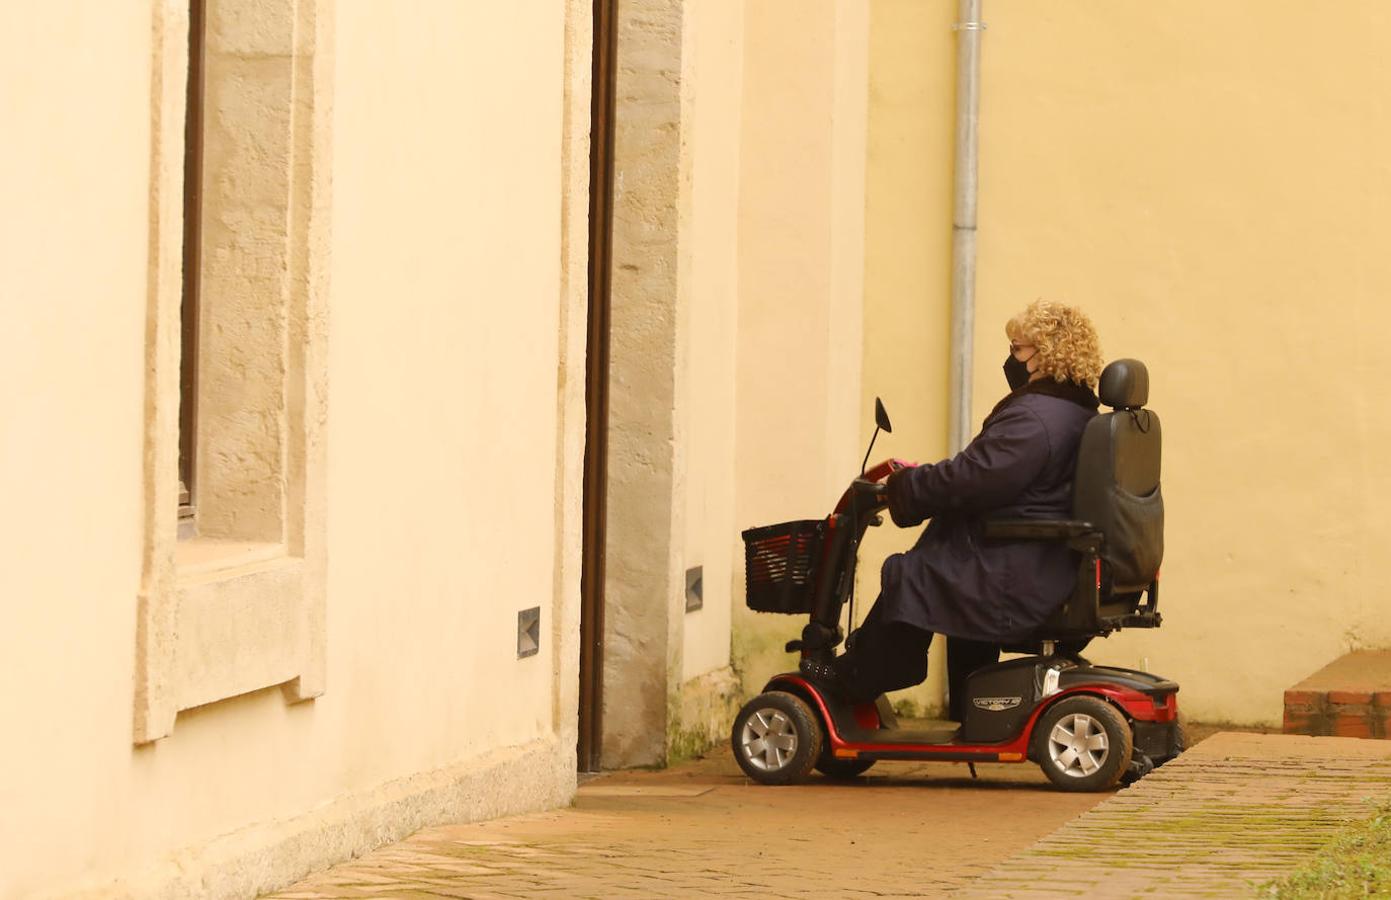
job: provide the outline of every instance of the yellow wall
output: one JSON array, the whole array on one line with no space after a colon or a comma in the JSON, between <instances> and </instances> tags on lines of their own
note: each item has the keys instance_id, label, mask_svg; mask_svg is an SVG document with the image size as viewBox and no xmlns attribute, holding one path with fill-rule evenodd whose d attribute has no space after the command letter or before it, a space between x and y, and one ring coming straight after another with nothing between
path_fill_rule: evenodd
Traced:
<instances>
[{"instance_id":1,"label":"yellow wall","mask_svg":"<svg viewBox=\"0 0 1391 900\"><path fill-rule=\"evenodd\" d=\"M1000 396L1005 318L1038 296L1076 303L1094 315L1108 356L1139 356L1152 370L1151 402L1165 424L1166 555L1162 600L1167 625L1157 633L1126 633L1099 644L1095 658L1159 671L1182 682L1185 709L1197 719L1278 722L1282 689L1354 645L1391 645L1379 569L1391 528L1383 507L1391 492L1391 476L1381 460L1391 429L1379 386L1385 379L1381 339L1391 328L1391 223L1384 198L1391 195L1391 122L1386 113L1391 10L1372 0L1340 5L1335 29L1323 8L1291 2L1088 3L1057 0L1045 4L987 3L982 77L980 240L974 410L977 423ZM870 106L881 137L913 126L888 123L949 116L940 88L953 78L942 35L950 14L943 2L931 22L904 18L901 40L876 43L875 73L910 73L939 54L924 102L903 104L876 92ZM945 194L920 191L906 173L903 184L924 202L917 214L870 205L870 296L902 288L904 302L920 277L906 272L876 283L873 261L898 222L938 241L922 244L938 259L951 208ZM949 173L951 154L940 136L917 135L923 167ZM870 183L904 167L890 158L872 156ZM917 5L881 2L875 12L902 14Z\"/></svg>"},{"instance_id":2,"label":"yellow wall","mask_svg":"<svg viewBox=\"0 0 1391 900\"><path fill-rule=\"evenodd\" d=\"M0 475L7 513L0 525L0 593L9 616L0 637L8 684L0 694L0 897L85 887L143 897L255 892L429 817L480 815L565 802L574 787L574 552L578 546L575 430L582 421L582 363L567 325L562 201L575 184L563 167L567 19L580 5L533 2L486 9L443 1L412 3L412 16L369 0L336 2L328 441L329 455L327 693L291 706L276 688L181 713L171 735L145 747L132 747L132 673L143 529L141 506L150 215L151 15L122 4L6 4L0 18L4 33L20 37L0 61L0 115L9 138L0 149L0 191L6 198L0 277L6 393ZM542 654L516 660L516 611L542 607Z\"/></svg>"},{"instance_id":3,"label":"yellow wall","mask_svg":"<svg viewBox=\"0 0 1391 900\"><path fill-rule=\"evenodd\" d=\"M954 84L952 78L954 5L913 0L872 0L870 5L869 102L866 192L863 382L859 428L865 446L873 433L874 397L881 397L895 426L892 434L880 435L870 461L893 457L929 462L947 455L948 380L950 307L952 159ZM878 592L880 567L888 554L909 548L919 532L895 529L886 519L885 527L866 533L857 582L856 622L863 620ZM939 707L943 688L940 641L930 656L930 679L924 686L895 695L920 708Z\"/></svg>"}]
</instances>

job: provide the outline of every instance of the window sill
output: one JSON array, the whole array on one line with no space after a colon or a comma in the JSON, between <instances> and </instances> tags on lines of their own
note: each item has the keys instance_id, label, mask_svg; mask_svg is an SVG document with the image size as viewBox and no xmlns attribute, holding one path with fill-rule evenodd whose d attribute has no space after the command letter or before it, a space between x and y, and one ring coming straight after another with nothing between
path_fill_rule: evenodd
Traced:
<instances>
[{"instance_id":1,"label":"window sill","mask_svg":"<svg viewBox=\"0 0 1391 900\"><path fill-rule=\"evenodd\" d=\"M306 633L303 559L287 556L283 544L193 538L178 543L175 550L178 608L176 663L176 709L188 709L264 688L296 681L305 666Z\"/></svg>"},{"instance_id":2,"label":"window sill","mask_svg":"<svg viewBox=\"0 0 1391 900\"><path fill-rule=\"evenodd\" d=\"M253 569L287 559L284 544L276 543L224 540L195 537L177 541L175 548L175 570L180 584L198 582L244 574L242 570Z\"/></svg>"},{"instance_id":3,"label":"window sill","mask_svg":"<svg viewBox=\"0 0 1391 900\"><path fill-rule=\"evenodd\" d=\"M182 542L196 537L196 510L183 497L184 492L181 487L181 497L177 519L177 540Z\"/></svg>"}]
</instances>

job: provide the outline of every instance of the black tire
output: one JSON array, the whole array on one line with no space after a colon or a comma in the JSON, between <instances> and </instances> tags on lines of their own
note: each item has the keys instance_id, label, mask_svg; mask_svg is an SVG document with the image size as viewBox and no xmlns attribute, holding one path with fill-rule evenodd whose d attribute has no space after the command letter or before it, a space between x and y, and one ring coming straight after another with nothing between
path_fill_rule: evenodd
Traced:
<instances>
[{"instance_id":1,"label":"black tire","mask_svg":"<svg viewBox=\"0 0 1391 900\"><path fill-rule=\"evenodd\" d=\"M743 706L735 718L731 732L731 749L737 762L746 775L761 784L772 785L793 784L804 779L820 757L823 740L821 725L813 712L801 698L787 692L771 691L760 695Z\"/></svg>"},{"instance_id":2,"label":"black tire","mask_svg":"<svg viewBox=\"0 0 1391 900\"><path fill-rule=\"evenodd\" d=\"M1133 736L1129 723L1119 711L1104 700L1093 696L1076 696L1060 700L1045 711L1035 728L1032 755L1051 782L1060 789L1073 792L1103 791L1115 787L1129 767L1133 749Z\"/></svg>"},{"instance_id":3,"label":"black tire","mask_svg":"<svg viewBox=\"0 0 1391 900\"><path fill-rule=\"evenodd\" d=\"M874 765L875 760L855 759L842 759L831 756L826 752L828 748L823 747L821 755L815 764L814 768L828 778L836 780L849 780L854 779L868 770Z\"/></svg>"}]
</instances>

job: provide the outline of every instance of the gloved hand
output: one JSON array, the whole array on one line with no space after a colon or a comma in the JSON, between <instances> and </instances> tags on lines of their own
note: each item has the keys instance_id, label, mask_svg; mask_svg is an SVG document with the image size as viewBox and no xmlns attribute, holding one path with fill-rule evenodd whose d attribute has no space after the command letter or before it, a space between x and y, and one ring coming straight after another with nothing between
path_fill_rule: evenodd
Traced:
<instances>
[{"instance_id":1,"label":"gloved hand","mask_svg":"<svg viewBox=\"0 0 1391 900\"><path fill-rule=\"evenodd\" d=\"M895 525L901 528L913 527L922 523L927 517L914 510L912 502L912 488L911 477L916 468L903 468L891 474L887 480L888 507L892 519Z\"/></svg>"}]
</instances>

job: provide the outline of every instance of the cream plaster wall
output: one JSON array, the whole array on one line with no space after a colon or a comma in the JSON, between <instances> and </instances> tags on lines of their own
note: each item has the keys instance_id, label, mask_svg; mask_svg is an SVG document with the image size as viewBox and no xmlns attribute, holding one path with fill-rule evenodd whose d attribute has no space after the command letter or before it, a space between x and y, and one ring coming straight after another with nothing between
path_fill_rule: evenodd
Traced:
<instances>
[{"instance_id":1,"label":"cream plaster wall","mask_svg":"<svg viewBox=\"0 0 1391 900\"><path fill-rule=\"evenodd\" d=\"M734 569L743 563L735 511L735 440L738 298L739 131L743 61L743 2L704 4L697 1L686 5L682 119L685 177L682 210L683 243L679 259L681 301L689 307L689 348L686 355L686 401L681 425L687 447L685 510L684 568L703 566L703 608L685 615L683 625L683 682L729 665L731 608Z\"/></svg>"},{"instance_id":2,"label":"cream plaster wall","mask_svg":"<svg viewBox=\"0 0 1391 900\"><path fill-rule=\"evenodd\" d=\"M9 675L0 706L9 737L0 744L0 897L74 893L147 897L246 896L430 822L562 804L573 791L579 472L582 418L589 18L588 4L531 2L490 10L436 0L411 3L411 16L368 0L339 0L336 5L329 379L327 693L294 706L269 689L182 713L168 738L132 747L136 604L142 566L146 327L151 229L151 129L152 80L152 17L107 4L5 6L0 16L6 34L23 36L0 63L0 115L13 139L0 150L5 216L0 281L7 400L0 451L0 492L10 513L0 527L0 592L11 615L0 642ZM516 660L516 612L542 607L542 654Z\"/></svg>"},{"instance_id":3,"label":"cream plaster wall","mask_svg":"<svg viewBox=\"0 0 1391 900\"><path fill-rule=\"evenodd\" d=\"M0 368L4 381L0 434L0 602L8 618L0 638L7 679L0 693L0 809L0 897L31 893L52 880L118 860L128 838L114 827L129 808L129 785L137 766L130 748L135 595L140 579L146 286L151 155L151 18L121 5L93 1L74 4L3 4L0 25L14 44L0 59L0 116L7 138L0 147L0 192L7 212L0 219Z\"/></svg>"},{"instance_id":4,"label":"cream plaster wall","mask_svg":"<svg viewBox=\"0 0 1391 900\"><path fill-rule=\"evenodd\" d=\"M1391 645L1379 568L1391 530L1383 508L1391 494L1391 478L1380 458L1391 428L1377 385L1384 381L1380 337L1389 330L1391 129L1386 102L1391 11L1373 0L1340 5L1336 30L1318 7L1290 2L1172 3L1159 7L1133 0L1106 5L1060 0L1045 4L987 3L982 78L980 242L974 412L978 423L1000 394L1004 319L1038 295L1074 302L1094 314L1107 355L1142 357L1152 369L1152 404L1165 420L1166 555L1162 598L1166 627L1154 633L1129 632L1097 645L1096 659L1151 668L1181 681L1185 708L1194 718L1276 723L1282 689L1350 647ZM871 137L900 133L937 180L929 191L898 157L871 152L868 297L930 280L945 292L943 248L948 229L950 152L935 122L950 123L951 56L943 42L950 12L879 0L874 10L903 23L895 41L875 42L874 71L923 85L921 99L874 93ZM878 256L911 228L932 271L889 273ZM921 201L918 211L875 203L876 185L889 181ZM928 303L944 334L947 320L932 297ZM867 359L889 339L869 337ZM920 370L904 360L904 381Z\"/></svg>"},{"instance_id":5,"label":"cream plaster wall","mask_svg":"<svg viewBox=\"0 0 1391 900\"><path fill-rule=\"evenodd\" d=\"M739 226L739 271L736 514L740 528L825 515L858 470L864 245L864 201L868 58L868 9L866 3L825 0L762 0L745 6ZM735 574L734 657L746 695L756 693L771 674L794 667L796 658L782 651L782 644L800 633L802 618L753 614L743 606L742 565Z\"/></svg>"},{"instance_id":6,"label":"cream plaster wall","mask_svg":"<svg viewBox=\"0 0 1391 900\"><path fill-rule=\"evenodd\" d=\"M555 614L551 538L558 420L555 412L558 360L564 58L564 9L540 2L488 10L444 2L419 3L410 16L363 0L340 4L337 91L331 446L330 595L339 598L329 640L342 649L335 662L358 696L379 705L378 720L363 719L348 746L354 769L386 775L418 769L423 748L434 766L485 748L518 744L550 732L552 673L548 655L516 660L516 612L539 604L544 628ZM380 749L370 737L378 729L412 735L412 740Z\"/></svg>"}]
</instances>

